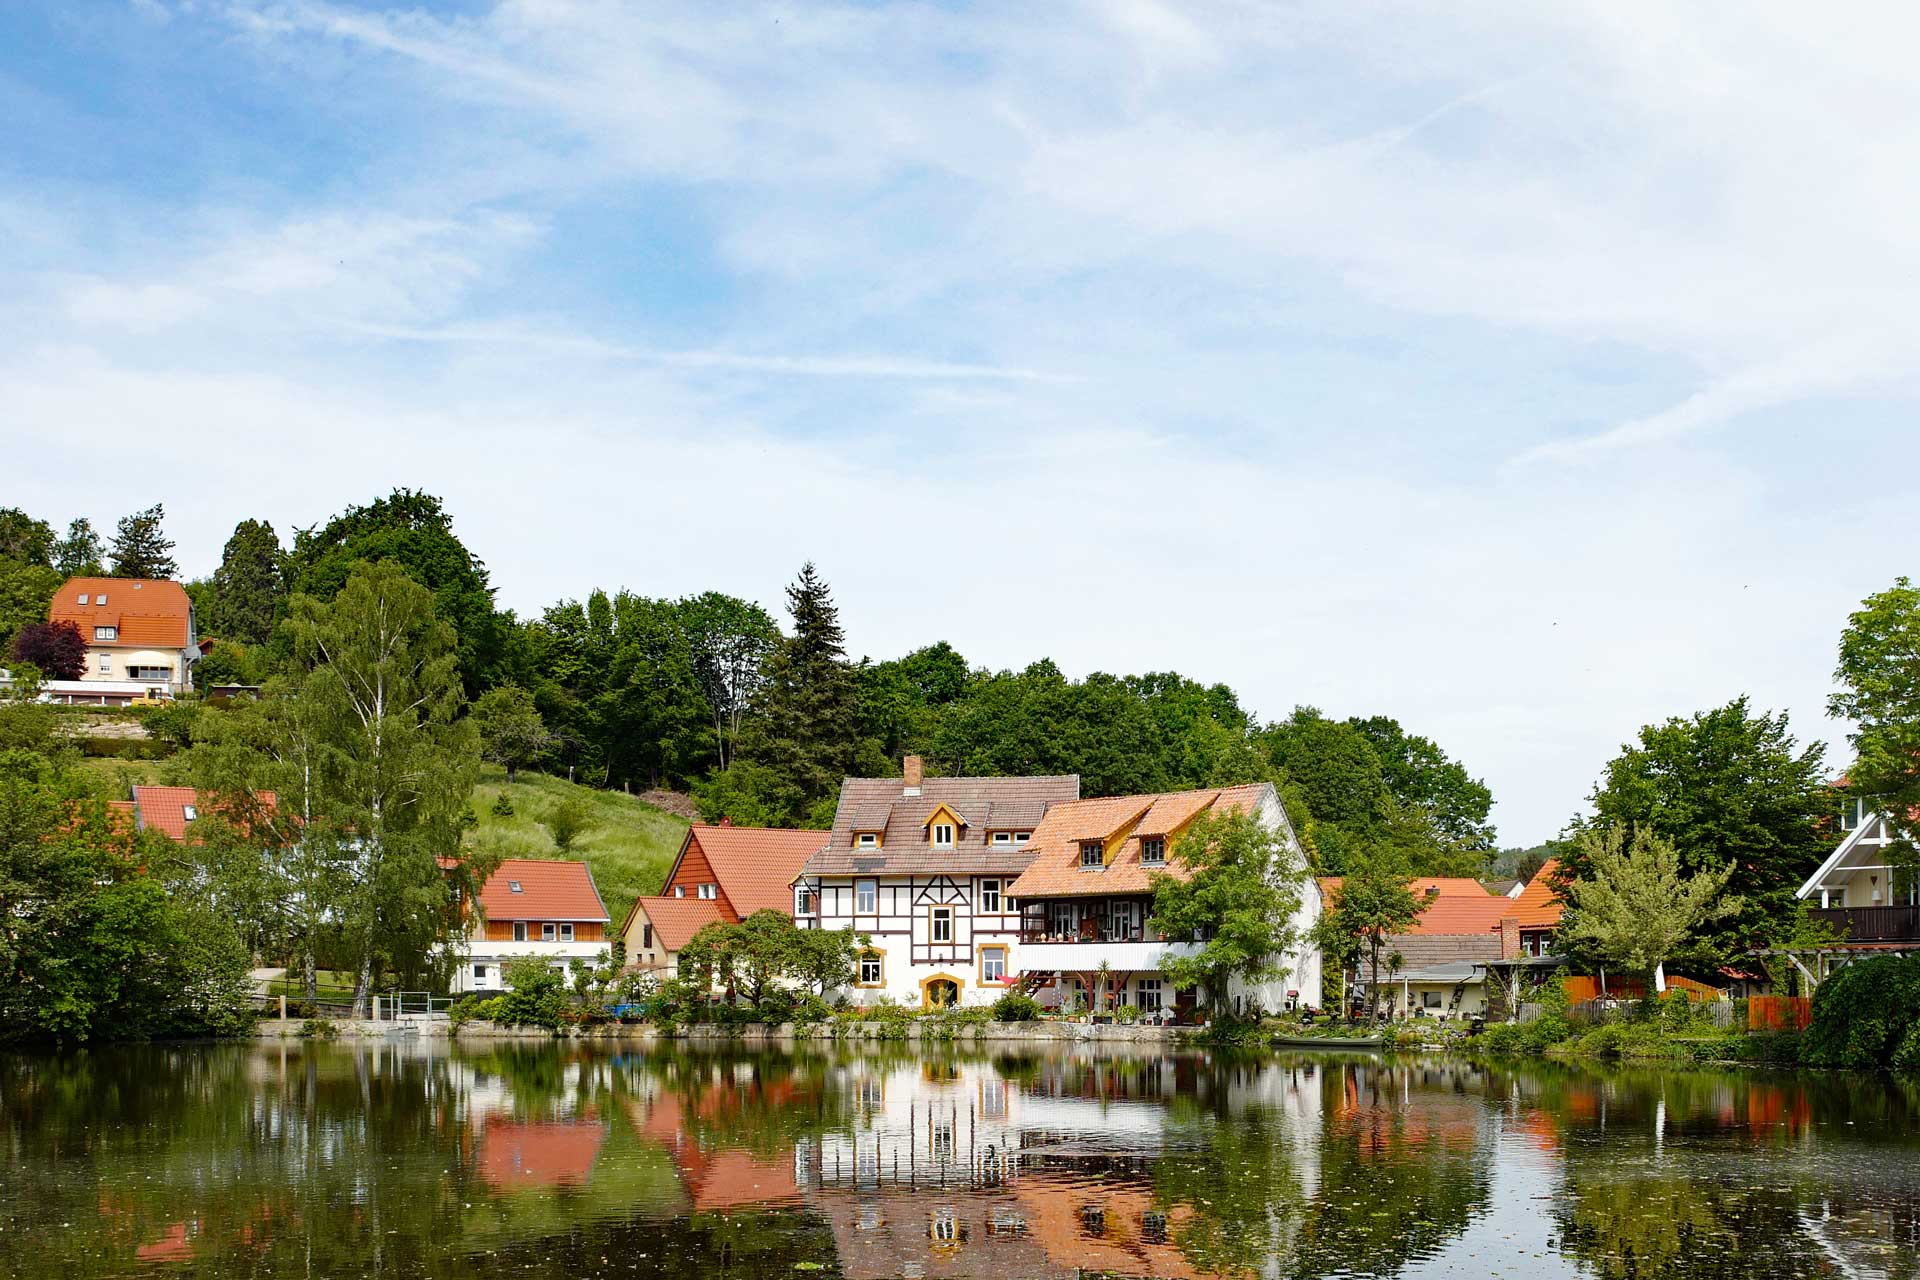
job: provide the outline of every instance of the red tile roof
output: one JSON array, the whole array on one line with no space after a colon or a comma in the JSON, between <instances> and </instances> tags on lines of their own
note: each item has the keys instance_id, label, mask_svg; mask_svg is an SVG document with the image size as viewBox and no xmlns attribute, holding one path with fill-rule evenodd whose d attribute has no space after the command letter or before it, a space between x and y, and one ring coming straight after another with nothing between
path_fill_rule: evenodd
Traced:
<instances>
[{"instance_id":1,"label":"red tile roof","mask_svg":"<svg viewBox=\"0 0 1920 1280\"><path fill-rule=\"evenodd\" d=\"M1251 813L1271 791L1270 783L1223 788L1073 801L1054 805L1034 830L1028 846L1033 862L1006 891L1014 898L1049 898L1150 892L1155 871L1183 877L1189 873L1178 857L1177 842L1165 850L1166 864L1154 869L1142 865L1140 847L1142 836L1174 837L1203 811ZM1093 839L1108 842L1106 866L1098 871L1080 868L1080 844Z\"/></svg>"},{"instance_id":2,"label":"red tile roof","mask_svg":"<svg viewBox=\"0 0 1920 1280\"><path fill-rule=\"evenodd\" d=\"M78 577L67 580L50 603L49 621L74 621L89 644L181 649L190 643L192 604L183 587L174 581L95 577ZM95 642L94 628L100 626L118 627L117 640ZM85 605L78 603L82 595L88 599Z\"/></svg>"},{"instance_id":3,"label":"red tile roof","mask_svg":"<svg viewBox=\"0 0 1920 1280\"><path fill-rule=\"evenodd\" d=\"M480 903L486 918L492 921L528 920L555 921L609 921L609 916L586 863L558 860L508 859L503 861L480 892Z\"/></svg>"},{"instance_id":4,"label":"red tile roof","mask_svg":"<svg viewBox=\"0 0 1920 1280\"><path fill-rule=\"evenodd\" d=\"M1550 929L1559 926L1565 904L1559 899L1553 882L1559 873L1557 860L1549 860L1544 864L1512 903L1512 914L1518 917L1522 929Z\"/></svg>"},{"instance_id":5,"label":"red tile roof","mask_svg":"<svg viewBox=\"0 0 1920 1280\"><path fill-rule=\"evenodd\" d=\"M636 899L627 919L627 926L631 925L634 915L644 911L647 919L653 926L655 937L661 947L670 952L678 952L702 927L725 919L717 901L694 898L645 897Z\"/></svg>"},{"instance_id":6,"label":"red tile roof","mask_svg":"<svg viewBox=\"0 0 1920 1280\"><path fill-rule=\"evenodd\" d=\"M1498 931L1500 920L1516 913L1516 903L1506 897L1492 894L1479 881L1469 878L1420 877L1412 879L1409 887L1429 904L1412 927L1403 936L1457 936ZM1343 877L1324 877L1319 880L1324 902L1331 908L1335 905Z\"/></svg>"},{"instance_id":7,"label":"red tile roof","mask_svg":"<svg viewBox=\"0 0 1920 1280\"><path fill-rule=\"evenodd\" d=\"M156 830L177 841L185 841L189 807L193 807L195 819L212 816L219 802L215 795L204 796L194 787L140 785L133 788L133 800L129 803L137 825L142 830ZM257 798L270 810L276 803L275 793L262 791Z\"/></svg>"},{"instance_id":8,"label":"red tile roof","mask_svg":"<svg viewBox=\"0 0 1920 1280\"><path fill-rule=\"evenodd\" d=\"M827 841L827 833L817 830L795 830L697 824L689 829L680 853L683 858L689 844L697 842L734 912L743 919L762 909L774 909L790 915L793 909L791 886L810 856L819 851Z\"/></svg>"}]
</instances>

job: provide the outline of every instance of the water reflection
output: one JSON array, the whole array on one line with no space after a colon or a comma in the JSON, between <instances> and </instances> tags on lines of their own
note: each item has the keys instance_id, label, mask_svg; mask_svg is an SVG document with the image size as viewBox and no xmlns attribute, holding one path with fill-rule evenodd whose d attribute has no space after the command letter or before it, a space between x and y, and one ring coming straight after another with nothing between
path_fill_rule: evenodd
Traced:
<instances>
[{"instance_id":1,"label":"water reflection","mask_svg":"<svg viewBox=\"0 0 1920 1280\"><path fill-rule=\"evenodd\" d=\"M464 1048L398 1042L369 1046L178 1047L0 1058L0 1274L11 1276L736 1276L959 1277L1443 1275L1920 1278L1920 1100L1913 1085L1860 1078L1584 1071L1546 1066L1495 1072L1452 1063L1203 1054L642 1053L546 1044Z\"/></svg>"}]
</instances>

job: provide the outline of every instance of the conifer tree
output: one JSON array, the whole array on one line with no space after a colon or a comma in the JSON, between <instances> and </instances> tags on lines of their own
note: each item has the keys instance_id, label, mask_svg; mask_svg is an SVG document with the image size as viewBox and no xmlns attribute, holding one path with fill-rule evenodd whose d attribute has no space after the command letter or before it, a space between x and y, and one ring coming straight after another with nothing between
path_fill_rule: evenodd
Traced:
<instances>
[{"instance_id":1,"label":"conifer tree","mask_svg":"<svg viewBox=\"0 0 1920 1280\"><path fill-rule=\"evenodd\" d=\"M224 547L222 563L213 578L213 593L205 622L207 631L224 639L263 644L271 634L277 608L285 592L285 557L273 526L266 521L246 520L238 524Z\"/></svg>"},{"instance_id":2,"label":"conifer tree","mask_svg":"<svg viewBox=\"0 0 1920 1280\"><path fill-rule=\"evenodd\" d=\"M101 540L88 519L81 517L71 521L66 536L54 543L52 550L54 567L67 576L97 576L101 572L105 550Z\"/></svg>"},{"instance_id":3,"label":"conifer tree","mask_svg":"<svg viewBox=\"0 0 1920 1280\"><path fill-rule=\"evenodd\" d=\"M119 519L111 550L113 577L143 579L171 579L178 573L178 566L172 555L175 543L164 536L164 506L156 503L153 507Z\"/></svg>"},{"instance_id":4,"label":"conifer tree","mask_svg":"<svg viewBox=\"0 0 1920 1280\"><path fill-rule=\"evenodd\" d=\"M776 775L792 792L797 801L789 818L796 821L854 771L860 748L858 692L854 672L845 655L843 631L827 584L808 561L786 593L795 630L776 646L766 665L766 679L760 702L761 713L744 742L742 755Z\"/></svg>"}]
</instances>

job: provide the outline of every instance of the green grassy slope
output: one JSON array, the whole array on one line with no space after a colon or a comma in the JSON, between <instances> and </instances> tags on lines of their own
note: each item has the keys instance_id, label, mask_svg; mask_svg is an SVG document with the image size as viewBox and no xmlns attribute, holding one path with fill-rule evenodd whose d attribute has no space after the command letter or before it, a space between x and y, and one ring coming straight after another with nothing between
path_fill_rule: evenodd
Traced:
<instances>
[{"instance_id":1,"label":"green grassy slope","mask_svg":"<svg viewBox=\"0 0 1920 1280\"><path fill-rule=\"evenodd\" d=\"M540 819L565 798L577 795L592 815L592 827L576 840L572 857L588 863L617 930L634 897L658 892L686 833L688 822L620 792L601 791L549 776L523 771L510 786L502 769L484 769L471 803L480 825L469 838L475 849L504 857L561 858ZM491 808L503 792L515 810L510 818L496 815Z\"/></svg>"}]
</instances>

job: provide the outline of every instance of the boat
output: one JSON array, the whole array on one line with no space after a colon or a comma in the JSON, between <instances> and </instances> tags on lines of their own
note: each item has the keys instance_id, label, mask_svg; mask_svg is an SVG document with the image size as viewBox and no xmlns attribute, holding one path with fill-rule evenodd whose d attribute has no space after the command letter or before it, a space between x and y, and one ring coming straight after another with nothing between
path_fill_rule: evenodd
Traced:
<instances>
[{"instance_id":1,"label":"boat","mask_svg":"<svg viewBox=\"0 0 1920 1280\"><path fill-rule=\"evenodd\" d=\"M1378 1050L1384 1046L1384 1038L1379 1036L1365 1037L1338 1037L1276 1036L1270 1041L1273 1048L1302 1048L1340 1050Z\"/></svg>"}]
</instances>

